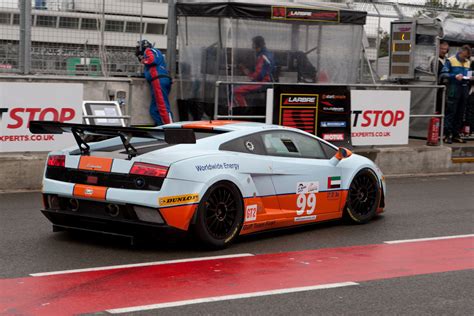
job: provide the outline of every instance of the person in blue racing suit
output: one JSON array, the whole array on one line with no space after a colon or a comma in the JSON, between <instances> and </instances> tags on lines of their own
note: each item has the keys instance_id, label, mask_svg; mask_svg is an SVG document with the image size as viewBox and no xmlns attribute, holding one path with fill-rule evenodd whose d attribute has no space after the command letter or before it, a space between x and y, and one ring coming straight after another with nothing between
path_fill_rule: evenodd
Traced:
<instances>
[{"instance_id":1,"label":"person in blue racing suit","mask_svg":"<svg viewBox=\"0 0 474 316\"><path fill-rule=\"evenodd\" d=\"M459 133L461 129L469 95L469 85L468 72L470 68L470 58L471 50L469 46L464 45L457 54L447 59L442 71L442 76L449 78L449 83L447 93L447 100L445 114L444 130L446 136L445 141L449 144L453 142L464 143L466 142L461 138Z\"/></svg>"},{"instance_id":2,"label":"person in blue racing suit","mask_svg":"<svg viewBox=\"0 0 474 316\"><path fill-rule=\"evenodd\" d=\"M146 79L150 85L151 93L150 114L157 126L172 123L172 114L170 109L170 105L168 97L170 92L172 83L163 54L157 49L147 40L142 40L136 48L136 54L141 63L145 66L144 74Z\"/></svg>"},{"instance_id":3,"label":"person in blue racing suit","mask_svg":"<svg viewBox=\"0 0 474 316\"><path fill-rule=\"evenodd\" d=\"M239 65L242 72L253 82L274 82L273 74L275 66L273 55L266 47L265 41L262 36L257 36L252 39L252 47L255 51L256 55L256 61L255 70L253 73L243 65ZM234 96L237 107L248 107L245 96L251 93L263 91L266 86L257 84L258 85L242 85L234 89Z\"/></svg>"}]
</instances>

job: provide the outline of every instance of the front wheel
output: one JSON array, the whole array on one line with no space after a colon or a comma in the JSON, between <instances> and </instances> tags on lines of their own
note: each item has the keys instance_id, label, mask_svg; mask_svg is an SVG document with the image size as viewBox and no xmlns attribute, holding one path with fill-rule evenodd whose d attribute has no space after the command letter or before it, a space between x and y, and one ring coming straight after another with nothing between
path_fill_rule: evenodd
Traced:
<instances>
[{"instance_id":1,"label":"front wheel","mask_svg":"<svg viewBox=\"0 0 474 316\"><path fill-rule=\"evenodd\" d=\"M372 170L368 169L363 169L356 174L349 188L344 218L350 222L361 224L365 223L372 219L375 216L380 199L380 186L378 178Z\"/></svg>"},{"instance_id":2,"label":"front wheel","mask_svg":"<svg viewBox=\"0 0 474 316\"><path fill-rule=\"evenodd\" d=\"M216 249L220 249L229 245L237 236L242 226L243 220L243 202L239 190L232 184L228 182L220 182L211 186L204 195L198 207L195 228L195 233L199 240L206 246Z\"/></svg>"}]
</instances>

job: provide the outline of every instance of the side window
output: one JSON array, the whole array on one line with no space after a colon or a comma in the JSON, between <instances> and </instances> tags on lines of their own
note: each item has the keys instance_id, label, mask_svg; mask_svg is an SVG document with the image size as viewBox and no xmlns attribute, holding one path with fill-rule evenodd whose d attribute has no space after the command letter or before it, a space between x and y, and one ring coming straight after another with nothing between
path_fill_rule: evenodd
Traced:
<instances>
[{"instance_id":1,"label":"side window","mask_svg":"<svg viewBox=\"0 0 474 316\"><path fill-rule=\"evenodd\" d=\"M298 149L292 138L288 133L284 132L270 132L262 134L262 138L265 149L267 154L273 156L297 157L301 157L301 154Z\"/></svg>"},{"instance_id":2,"label":"side window","mask_svg":"<svg viewBox=\"0 0 474 316\"><path fill-rule=\"evenodd\" d=\"M249 135L232 140L223 144L218 148L221 150L237 152L253 154L264 155L265 151L261 142L260 138L253 134L254 135Z\"/></svg>"},{"instance_id":3,"label":"side window","mask_svg":"<svg viewBox=\"0 0 474 316\"><path fill-rule=\"evenodd\" d=\"M321 145L325 153L327 158L331 158L336 154L337 150L334 148L326 144L327 143L320 142Z\"/></svg>"},{"instance_id":4,"label":"side window","mask_svg":"<svg viewBox=\"0 0 474 316\"><path fill-rule=\"evenodd\" d=\"M311 137L294 132L282 131L274 131L270 132L262 133L262 140L267 154L273 156L295 157L302 158L326 159L326 155L318 140Z\"/></svg>"}]
</instances>

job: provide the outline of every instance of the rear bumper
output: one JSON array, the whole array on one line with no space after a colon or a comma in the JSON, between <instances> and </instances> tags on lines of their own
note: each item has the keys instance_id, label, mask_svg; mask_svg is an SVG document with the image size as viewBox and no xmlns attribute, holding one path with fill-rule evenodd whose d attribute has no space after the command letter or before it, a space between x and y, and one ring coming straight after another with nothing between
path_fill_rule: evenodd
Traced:
<instances>
[{"instance_id":1,"label":"rear bumper","mask_svg":"<svg viewBox=\"0 0 474 316\"><path fill-rule=\"evenodd\" d=\"M50 221L55 229L55 230L66 229L95 232L104 234L125 236L128 237L158 237L171 234L176 235L183 235L183 231L169 226L165 224L156 224L143 222L122 220L108 219L99 217L87 216L78 214L74 214L67 211L49 210L40 210Z\"/></svg>"},{"instance_id":2,"label":"rear bumper","mask_svg":"<svg viewBox=\"0 0 474 316\"><path fill-rule=\"evenodd\" d=\"M149 236L159 236L165 234L180 232L185 234L185 231L169 226L161 215L158 208L151 208L130 204L116 204L103 201L88 199L78 199L48 194L44 194L43 197L45 208L41 211L50 221L53 225L55 231L63 229L71 229L98 232L108 234L132 237Z\"/></svg>"}]
</instances>

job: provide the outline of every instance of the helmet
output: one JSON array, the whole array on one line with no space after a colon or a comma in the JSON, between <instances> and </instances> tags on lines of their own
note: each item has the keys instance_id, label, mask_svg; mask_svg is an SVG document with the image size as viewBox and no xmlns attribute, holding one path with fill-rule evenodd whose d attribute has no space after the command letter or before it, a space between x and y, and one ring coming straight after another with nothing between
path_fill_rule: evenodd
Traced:
<instances>
[{"instance_id":1,"label":"helmet","mask_svg":"<svg viewBox=\"0 0 474 316\"><path fill-rule=\"evenodd\" d=\"M140 43L140 45L142 49L142 50L146 50L148 48L153 48L153 44L148 41L149 40L143 39Z\"/></svg>"},{"instance_id":2,"label":"helmet","mask_svg":"<svg viewBox=\"0 0 474 316\"><path fill-rule=\"evenodd\" d=\"M137 44L135 52L136 56L144 55L145 50L148 48L153 48L153 44L148 41L149 40L144 39L142 40L137 42Z\"/></svg>"}]
</instances>

